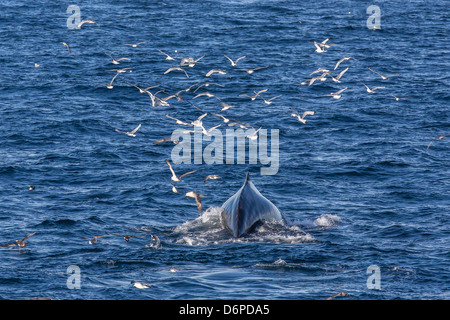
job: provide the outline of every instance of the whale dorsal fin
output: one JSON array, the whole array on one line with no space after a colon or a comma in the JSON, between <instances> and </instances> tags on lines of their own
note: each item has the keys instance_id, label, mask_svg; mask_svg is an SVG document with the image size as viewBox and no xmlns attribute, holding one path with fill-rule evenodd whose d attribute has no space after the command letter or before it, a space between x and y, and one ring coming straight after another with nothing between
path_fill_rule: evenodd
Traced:
<instances>
[{"instance_id":1,"label":"whale dorsal fin","mask_svg":"<svg viewBox=\"0 0 450 320\"><path fill-rule=\"evenodd\" d=\"M250 179L249 176L249 172L247 170L245 181L246 184Z\"/></svg>"}]
</instances>

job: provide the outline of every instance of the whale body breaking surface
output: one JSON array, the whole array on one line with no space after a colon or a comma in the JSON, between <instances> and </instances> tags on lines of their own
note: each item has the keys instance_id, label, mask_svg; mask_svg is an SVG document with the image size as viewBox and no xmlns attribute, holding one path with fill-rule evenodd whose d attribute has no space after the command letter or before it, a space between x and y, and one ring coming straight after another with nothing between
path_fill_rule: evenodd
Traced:
<instances>
[{"instance_id":1,"label":"whale body breaking surface","mask_svg":"<svg viewBox=\"0 0 450 320\"><path fill-rule=\"evenodd\" d=\"M247 172L245 181L243 186L222 205L221 221L224 226L234 237L239 238L250 232L260 223L268 220L280 222L284 225L288 223L285 217L275 205L261 194L249 178L249 173Z\"/></svg>"}]
</instances>

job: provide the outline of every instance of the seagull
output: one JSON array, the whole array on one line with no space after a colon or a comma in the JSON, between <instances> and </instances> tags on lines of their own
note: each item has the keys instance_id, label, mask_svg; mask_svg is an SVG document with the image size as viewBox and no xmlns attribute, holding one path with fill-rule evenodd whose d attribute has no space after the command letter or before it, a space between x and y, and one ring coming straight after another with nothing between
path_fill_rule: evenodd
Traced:
<instances>
[{"instance_id":1,"label":"seagull","mask_svg":"<svg viewBox=\"0 0 450 320\"><path fill-rule=\"evenodd\" d=\"M316 69L318 70L313 71L310 75L310 76L316 73L320 72L329 74L331 72L327 69L321 68Z\"/></svg>"},{"instance_id":2,"label":"seagull","mask_svg":"<svg viewBox=\"0 0 450 320\"><path fill-rule=\"evenodd\" d=\"M70 54L71 52L69 45L65 42L58 42L61 44L67 47L67 48L69 52Z\"/></svg>"},{"instance_id":3,"label":"seagull","mask_svg":"<svg viewBox=\"0 0 450 320\"><path fill-rule=\"evenodd\" d=\"M109 56L112 60L112 63L115 64L120 64L119 61L124 60L132 60L128 58L123 57L121 58L116 59L114 58L113 58L111 54L105 52L105 54Z\"/></svg>"},{"instance_id":4,"label":"seagull","mask_svg":"<svg viewBox=\"0 0 450 320\"><path fill-rule=\"evenodd\" d=\"M133 67L129 67L127 68L117 69L105 70L108 71L114 71L118 73L126 73L128 69L129 70L131 71L129 71L131 74L132 70L130 70L135 68Z\"/></svg>"},{"instance_id":5,"label":"seagull","mask_svg":"<svg viewBox=\"0 0 450 320\"><path fill-rule=\"evenodd\" d=\"M194 67L196 63L204 57L204 56L201 57L195 60L194 59L190 57L191 58L182 58L181 62L180 63L181 66L183 66L187 64L190 67Z\"/></svg>"},{"instance_id":6,"label":"seagull","mask_svg":"<svg viewBox=\"0 0 450 320\"><path fill-rule=\"evenodd\" d=\"M36 63L33 65L37 68L38 67L40 67L40 65Z\"/></svg>"},{"instance_id":7,"label":"seagull","mask_svg":"<svg viewBox=\"0 0 450 320\"><path fill-rule=\"evenodd\" d=\"M120 74L118 73L116 73L116 74L112 79L109 84L102 84L105 86L109 89L113 89L113 85L112 84L117 76Z\"/></svg>"},{"instance_id":8,"label":"seagull","mask_svg":"<svg viewBox=\"0 0 450 320\"><path fill-rule=\"evenodd\" d=\"M78 29L80 29L82 25L86 23L95 24L96 22L92 20L84 20L80 22L77 26Z\"/></svg>"},{"instance_id":9,"label":"seagull","mask_svg":"<svg viewBox=\"0 0 450 320\"><path fill-rule=\"evenodd\" d=\"M123 44L118 46L130 46L134 48L135 48L141 44L149 42L150 41L144 41L140 42L132 44Z\"/></svg>"},{"instance_id":10,"label":"seagull","mask_svg":"<svg viewBox=\"0 0 450 320\"><path fill-rule=\"evenodd\" d=\"M104 236L94 236L91 241L91 238L81 237L81 239L87 239L89 244L91 245L97 243L98 239L101 238L106 237Z\"/></svg>"},{"instance_id":11,"label":"seagull","mask_svg":"<svg viewBox=\"0 0 450 320\"><path fill-rule=\"evenodd\" d=\"M336 64L334 68L335 71L339 65L344 61L346 61L350 59L352 59L352 57L345 57L341 59L340 59Z\"/></svg>"},{"instance_id":12,"label":"seagull","mask_svg":"<svg viewBox=\"0 0 450 320\"><path fill-rule=\"evenodd\" d=\"M201 198L204 198L204 196L196 192L192 191L185 193L185 197L191 197L195 199L197 207L201 215L203 208L201 202Z\"/></svg>"},{"instance_id":13,"label":"seagull","mask_svg":"<svg viewBox=\"0 0 450 320\"><path fill-rule=\"evenodd\" d=\"M326 299L329 300L330 300L338 296L349 296L353 301L353 299L347 292L343 291L340 292L333 295Z\"/></svg>"},{"instance_id":14,"label":"seagull","mask_svg":"<svg viewBox=\"0 0 450 320\"><path fill-rule=\"evenodd\" d=\"M191 122L191 125L195 127L202 127L202 122L201 120L209 113L205 113L201 115L200 115L195 121Z\"/></svg>"},{"instance_id":15,"label":"seagull","mask_svg":"<svg viewBox=\"0 0 450 320\"><path fill-rule=\"evenodd\" d=\"M221 179L221 177L217 175L209 175L205 177L204 181L205 183L208 179L209 180Z\"/></svg>"},{"instance_id":16,"label":"seagull","mask_svg":"<svg viewBox=\"0 0 450 320\"><path fill-rule=\"evenodd\" d=\"M177 144L181 143L177 140L173 140L172 138L162 138L158 140L153 142L153 144L157 144L169 141L174 142L172 143Z\"/></svg>"},{"instance_id":17,"label":"seagull","mask_svg":"<svg viewBox=\"0 0 450 320\"><path fill-rule=\"evenodd\" d=\"M278 96L273 97L269 99L266 99L261 96L261 97L264 101L265 103L269 105L270 104L272 103L272 99L273 100L281 96L282 95L278 95Z\"/></svg>"},{"instance_id":18,"label":"seagull","mask_svg":"<svg viewBox=\"0 0 450 320\"><path fill-rule=\"evenodd\" d=\"M211 129L206 130L203 126L204 125L201 125L202 131L203 134L207 136L210 136L210 132L217 128L221 126L221 124L210 128Z\"/></svg>"},{"instance_id":19,"label":"seagull","mask_svg":"<svg viewBox=\"0 0 450 320\"><path fill-rule=\"evenodd\" d=\"M431 141L428 146L426 150L428 151L429 148L433 142L433 141L438 140L443 140L446 136L450 136L450 134L445 134L447 135L440 135L440 136L433 139Z\"/></svg>"},{"instance_id":20,"label":"seagull","mask_svg":"<svg viewBox=\"0 0 450 320\"><path fill-rule=\"evenodd\" d=\"M257 96L260 94L264 92L268 91L268 89L265 89L261 90L257 92L256 93L254 89L253 91L255 95L253 96L246 94L241 94L238 96L242 97L246 96L250 98L252 102L253 101L257 98Z\"/></svg>"},{"instance_id":21,"label":"seagull","mask_svg":"<svg viewBox=\"0 0 450 320\"><path fill-rule=\"evenodd\" d=\"M168 69L163 73L166 74L170 72L175 70L182 71L184 72L188 79L189 77L189 76L185 70L180 67L176 66L174 67L172 67Z\"/></svg>"},{"instance_id":22,"label":"seagull","mask_svg":"<svg viewBox=\"0 0 450 320\"><path fill-rule=\"evenodd\" d=\"M366 88L366 91L369 93L375 93L375 90L380 89L386 88L384 87L374 87L371 89L366 85L365 84L361 82Z\"/></svg>"},{"instance_id":23,"label":"seagull","mask_svg":"<svg viewBox=\"0 0 450 320\"><path fill-rule=\"evenodd\" d=\"M117 129L115 129L116 132L123 133L131 137L136 137L135 133L138 131L141 126L141 125L140 123L137 127L130 132L124 132L120 131Z\"/></svg>"},{"instance_id":24,"label":"seagull","mask_svg":"<svg viewBox=\"0 0 450 320\"><path fill-rule=\"evenodd\" d=\"M196 99L197 97L204 96L210 97L214 97L218 98L215 95L209 92L204 92L200 93L193 97L192 99Z\"/></svg>"},{"instance_id":25,"label":"seagull","mask_svg":"<svg viewBox=\"0 0 450 320\"><path fill-rule=\"evenodd\" d=\"M131 235L131 236L129 235L115 234L107 232L105 233L109 235L114 235L123 237L126 242L129 242L130 238L145 238L143 237L135 236Z\"/></svg>"},{"instance_id":26,"label":"seagull","mask_svg":"<svg viewBox=\"0 0 450 320\"><path fill-rule=\"evenodd\" d=\"M234 61L230 58L228 56L224 55L231 63L231 67L232 65L233 67L237 65L238 61L246 57L247 56L243 56L238 58Z\"/></svg>"},{"instance_id":27,"label":"seagull","mask_svg":"<svg viewBox=\"0 0 450 320\"><path fill-rule=\"evenodd\" d=\"M295 109L291 108L290 108L292 111L291 116L297 118L300 123L306 124L305 116L310 115L314 115L315 113L315 111L305 111L300 117L300 115Z\"/></svg>"},{"instance_id":28,"label":"seagull","mask_svg":"<svg viewBox=\"0 0 450 320\"><path fill-rule=\"evenodd\" d=\"M3 247L18 246L22 248L27 246L26 245L25 241L29 238L35 234L37 233L35 232L31 234L30 234L21 240L17 240L16 238L15 242L0 245L0 247Z\"/></svg>"},{"instance_id":29,"label":"seagull","mask_svg":"<svg viewBox=\"0 0 450 320\"><path fill-rule=\"evenodd\" d=\"M265 67L260 67L248 69L234 69L240 71L244 71L248 73L249 74L251 74L258 70L264 69L269 67L267 66L263 66Z\"/></svg>"},{"instance_id":30,"label":"seagull","mask_svg":"<svg viewBox=\"0 0 450 320\"><path fill-rule=\"evenodd\" d=\"M216 85L221 87L225 87L223 85L213 82L209 82L202 84L199 86L193 91L194 93L199 89L204 86L207 87L211 85ZM192 87L187 88L189 89Z\"/></svg>"},{"instance_id":31,"label":"seagull","mask_svg":"<svg viewBox=\"0 0 450 320\"><path fill-rule=\"evenodd\" d=\"M130 85L135 87L140 90L138 91L141 93L147 93L149 89L156 88L154 87L159 87L159 85L148 87L144 89L141 88L136 85L133 84L126 81L126 83L130 84Z\"/></svg>"},{"instance_id":32,"label":"seagull","mask_svg":"<svg viewBox=\"0 0 450 320\"><path fill-rule=\"evenodd\" d=\"M316 80L325 81L326 79L326 77L328 73L326 72L323 73L323 74L317 77L315 77L309 80L309 82L308 86L311 86Z\"/></svg>"},{"instance_id":33,"label":"seagull","mask_svg":"<svg viewBox=\"0 0 450 320\"><path fill-rule=\"evenodd\" d=\"M165 114L166 116L167 117L171 119L176 120L176 123L180 125L183 125L192 126L192 124L182 121L176 118L172 117L167 114Z\"/></svg>"},{"instance_id":34,"label":"seagull","mask_svg":"<svg viewBox=\"0 0 450 320\"><path fill-rule=\"evenodd\" d=\"M218 114L211 114L211 116L214 116L219 117L223 119L224 123L227 123L231 120L227 118L222 115Z\"/></svg>"},{"instance_id":35,"label":"seagull","mask_svg":"<svg viewBox=\"0 0 450 320\"><path fill-rule=\"evenodd\" d=\"M314 44L316 48L315 52L320 53L326 52L327 51L323 49L320 45L321 44L319 44L315 41L314 40Z\"/></svg>"},{"instance_id":36,"label":"seagull","mask_svg":"<svg viewBox=\"0 0 450 320\"><path fill-rule=\"evenodd\" d=\"M166 160L167 165L168 165L170 170L172 174L171 180L178 182L182 181L181 179L185 176L193 173L197 171L198 170L191 171L183 174L179 176L176 175L169 161L170 160Z\"/></svg>"},{"instance_id":37,"label":"seagull","mask_svg":"<svg viewBox=\"0 0 450 320\"><path fill-rule=\"evenodd\" d=\"M375 71L368 67L369 70L379 75L382 79L382 80L386 80L389 77L396 76L400 76L397 74L391 74L383 75Z\"/></svg>"},{"instance_id":38,"label":"seagull","mask_svg":"<svg viewBox=\"0 0 450 320\"><path fill-rule=\"evenodd\" d=\"M332 76L332 79L335 83L336 82L340 83L340 79L345 72L348 71L349 67L347 67L347 68L340 72L336 78Z\"/></svg>"},{"instance_id":39,"label":"seagull","mask_svg":"<svg viewBox=\"0 0 450 320\"><path fill-rule=\"evenodd\" d=\"M171 61L175 60L176 57L173 57L158 49L159 52L165 55L166 55L166 59L164 60L168 60Z\"/></svg>"},{"instance_id":40,"label":"seagull","mask_svg":"<svg viewBox=\"0 0 450 320\"><path fill-rule=\"evenodd\" d=\"M28 187L28 190L31 191L35 190L35 186L32 185Z\"/></svg>"},{"instance_id":41,"label":"seagull","mask_svg":"<svg viewBox=\"0 0 450 320\"><path fill-rule=\"evenodd\" d=\"M261 129L262 127L259 128L259 129L248 135L246 137L250 139L251 140L256 140L258 138L257 134Z\"/></svg>"},{"instance_id":42,"label":"seagull","mask_svg":"<svg viewBox=\"0 0 450 320\"><path fill-rule=\"evenodd\" d=\"M395 100L398 101L402 99L407 99L405 98L401 98L397 97L391 93L388 93L393 97L394 97Z\"/></svg>"},{"instance_id":43,"label":"seagull","mask_svg":"<svg viewBox=\"0 0 450 320\"><path fill-rule=\"evenodd\" d=\"M220 102L220 104L221 104L223 108L222 107L221 111L225 111L229 109L234 108L234 106L232 106L224 102Z\"/></svg>"},{"instance_id":44,"label":"seagull","mask_svg":"<svg viewBox=\"0 0 450 320\"><path fill-rule=\"evenodd\" d=\"M215 69L211 69L208 73L206 73L205 77L210 77L212 74L217 73L223 75L227 74L228 73L224 70Z\"/></svg>"},{"instance_id":45,"label":"seagull","mask_svg":"<svg viewBox=\"0 0 450 320\"><path fill-rule=\"evenodd\" d=\"M349 87L345 87L345 88L338 91L337 92L324 95L322 96L330 96L334 98L335 99L340 99L341 97L341 93L347 89Z\"/></svg>"},{"instance_id":46,"label":"seagull","mask_svg":"<svg viewBox=\"0 0 450 320\"><path fill-rule=\"evenodd\" d=\"M142 283L138 281L133 280L132 282L131 280L131 284L135 287L139 289L145 289L149 288L149 285L145 283Z\"/></svg>"}]
</instances>

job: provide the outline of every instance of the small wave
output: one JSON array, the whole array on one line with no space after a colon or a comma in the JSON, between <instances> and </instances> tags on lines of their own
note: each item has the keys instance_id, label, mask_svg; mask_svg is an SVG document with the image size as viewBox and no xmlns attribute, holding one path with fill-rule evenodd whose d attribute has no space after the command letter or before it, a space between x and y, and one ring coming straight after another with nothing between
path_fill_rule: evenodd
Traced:
<instances>
[{"instance_id":1,"label":"small wave","mask_svg":"<svg viewBox=\"0 0 450 320\"><path fill-rule=\"evenodd\" d=\"M315 219L313 223L314 226L322 227L327 228L332 227L336 225L341 222L341 220L339 216L331 214L322 214L322 215Z\"/></svg>"},{"instance_id":2,"label":"small wave","mask_svg":"<svg viewBox=\"0 0 450 320\"><path fill-rule=\"evenodd\" d=\"M185 244L194 246L199 245L224 244L231 243L247 243L258 242L281 243L292 244L310 242L317 242L310 234L304 232L299 226L295 225L285 226L278 222L274 221L267 221L255 228L254 232L239 238L235 238L226 230L222 224L220 216L222 208L218 207L211 207L196 219L185 222L174 229L174 233L180 237L175 242L179 244Z\"/></svg>"}]
</instances>

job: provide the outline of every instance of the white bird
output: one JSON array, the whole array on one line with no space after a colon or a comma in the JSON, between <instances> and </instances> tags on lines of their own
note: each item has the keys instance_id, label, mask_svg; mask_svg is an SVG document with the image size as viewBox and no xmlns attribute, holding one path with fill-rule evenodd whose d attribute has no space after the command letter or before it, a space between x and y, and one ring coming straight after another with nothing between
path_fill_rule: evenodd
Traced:
<instances>
[{"instance_id":1,"label":"white bird","mask_svg":"<svg viewBox=\"0 0 450 320\"><path fill-rule=\"evenodd\" d=\"M315 52L320 53L326 52L327 51L323 49L320 45L321 44L319 44L315 41L314 40L314 45L316 48Z\"/></svg>"},{"instance_id":2,"label":"white bird","mask_svg":"<svg viewBox=\"0 0 450 320\"><path fill-rule=\"evenodd\" d=\"M233 67L237 65L238 61L246 57L247 56L243 56L238 58L234 61L230 58L228 56L224 55L231 63L231 67L232 65Z\"/></svg>"},{"instance_id":3,"label":"white bird","mask_svg":"<svg viewBox=\"0 0 450 320\"><path fill-rule=\"evenodd\" d=\"M112 89L113 89L113 85L112 85L115 79L119 74L120 73L116 73L116 74L112 79L109 84L102 84L107 87L105 88Z\"/></svg>"},{"instance_id":4,"label":"white bird","mask_svg":"<svg viewBox=\"0 0 450 320\"><path fill-rule=\"evenodd\" d=\"M124 81L132 86L136 87L139 91L141 93L147 93L148 90L159 86L160 85L152 86L148 87L144 89L139 87L139 86L133 84L126 81Z\"/></svg>"},{"instance_id":5,"label":"white bird","mask_svg":"<svg viewBox=\"0 0 450 320\"><path fill-rule=\"evenodd\" d=\"M128 69L129 70L131 71L129 71L131 74L132 70L133 68L134 70L134 67L131 67L127 68L117 69L105 70L108 71L114 71L118 73L126 73Z\"/></svg>"},{"instance_id":6,"label":"white bird","mask_svg":"<svg viewBox=\"0 0 450 320\"><path fill-rule=\"evenodd\" d=\"M191 123L188 123L180 120L176 118L172 117L167 114L165 114L166 116L167 117L176 121L176 123L180 125L193 126Z\"/></svg>"},{"instance_id":7,"label":"white bird","mask_svg":"<svg viewBox=\"0 0 450 320\"><path fill-rule=\"evenodd\" d=\"M69 45L65 42L58 42L61 44L67 47L67 48L69 52L70 54L71 52Z\"/></svg>"},{"instance_id":8,"label":"white bird","mask_svg":"<svg viewBox=\"0 0 450 320\"><path fill-rule=\"evenodd\" d=\"M223 85L213 82L207 82L205 83L200 85L193 91L194 93L202 87L204 86L207 87L211 85L216 85L221 87L225 87Z\"/></svg>"},{"instance_id":9,"label":"white bird","mask_svg":"<svg viewBox=\"0 0 450 320\"><path fill-rule=\"evenodd\" d=\"M233 106L232 106L224 102L220 102L220 104L221 104L223 108L220 110L223 111L230 109L235 107Z\"/></svg>"},{"instance_id":10,"label":"white bird","mask_svg":"<svg viewBox=\"0 0 450 320\"><path fill-rule=\"evenodd\" d=\"M224 123L227 123L231 120L227 118L222 115L218 114L211 114L211 116L214 116L219 117L223 119Z\"/></svg>"},{"instance_id":11,"label":"white bird","mask_svg":"<svg viewBox=\"0 0 450 320\"><path fill-rule=\"evenodd\" d=\"M187 64L190 67L194 67L196 63L204 57L204 56L201 57L195 60L193 59L195 58L182 58L181 62L180 63L181 66L183 66Z\"/></svg>"},{"instance_id":12,"label":"white bird","mask_svg":"<svg viewBox=\"0 0 450 320\"><path fill-rule=\"evenodd\" d=\"M114 59L112 55L106 52L104 53L109 56L112 60L112 63L115 64L119 64L119 61L126 60L131 60L131 59L123 57L121 58L115 59L115 57Z\"/></svg>"},{"instance_id":13,"label":"white bird","mask_svg":"<svg viewBox=\"0 0 450 320\"><path fill-rule=\"evenodd\" d=\"M191 171L183 174L179 176L176 175L169 161L170 160L166 160L167 165L168 165L170 170L172 174L171 180L175 181L176 182L180 182L182 178L197 171L198 170Z\"/></svg>"},{"instance_id":14,"label":"white bird","mask_svg":"<svg viewBox=\"0 0 450 320\"><path fill-rule=\"evenodd\" d=\"M136 134L135 133L140 129L141 125L140 123L137 127L130 132L124 132L120 131L117 129L115 129L116 132L123 133L131 137L136 137Z\"/></svg>"},{"instance_id":15,"label":"white bird","mask_svg":"<svg viewBox=\"0 0 450 320\"><path fill-rule=\"evenodd\" d=\"M223 75L227 74L228 73L224 70L215 69L211 69L205 76L206 77L210 77L212 74L217 73Z\"/></svg>"},{"instance_id":16,"label":"white bird","mask_svg":"<svg viewBox=\"0 0 450 320\"><path fill-rule=\"evenodd\" d=\"M234 69L240 71L244 71L248 73L248 74L252 74L256 71L267 68L270 66L266 66L262 67L253 68L239 69Z\"/></svg>"},{"instance_id":17,"label":"white bird","mask_svg":"<svg viewBox=\"0 0 450 320\"><path fill-rule=\"evenodd\" d=\"M346 61L350 59L352 59L352 57L345 57L341 59L340 59L336 64L334 68L335 71L339 65L344 61Z\"/></svg>"},{"instance_id":18,"label":"white bird","mask_svg":"<svg viewBox=\"0 0 450 320\"><path fill-rule=\"evenodd\" d=\"M184 72L188 79L189 77L189 76L185 70L180 67L176 66L174 67L172 67L168 69L163 73L166 74L170 72L175 70L182 71Z\"/></svg>"},{"instance_id":19,"label":"white bird","mask_svg":"<svg viewBox=\"0 0 450 320\"><path fill-rule=\"evenodd\" d=\"M330 96L334 98L335 99L340 99L341 97L341 93L347 89L349 87L345 87L345 88L338 91L337 92L324 95L322 96Z\"/></svg>"},{"instance_id":20,"label":"white bird","mask_svg":"<svg viewBox=\"0 0 450 320\"><path fill-rule=\"evenodd\" d=\"M77 26L78 29L80 29L82 25L86 23L95 24L96 22L92 20L84 20L80 22Z\"/></svg>"},{"instance_id":21,"label":"white bird","mask_svg":"<svg viewBox=\"0 0 450 320\"><path fill-rule=\"evenodd\" d=\"M123 44L118 46L130 46L134 48L135 48L141 44L150 42L148 41L144 41L136 43L132 44Z\"/></svg>"},{"instance_id":22,"label":"white bird","mask_svg":"<svg viewBox=\"0 0 450 320\"><path fill-rule=\"evenodd\" d=\"M205 183L208 179L209 180L221 179L221 177L217 175L209 175L205 177L204 181Z\"/></svg>"},{"instance_id":23,"label":"white bird","mask_svg":"<svg viewBox=\"0 0 450 320\"><path fill-rule=\"evenodd\" d=\"M315 111L305 111L300 117L300 115L295 109L291 108L290 108L292 111L292 113L290 113L291 116L297 118L300 123L306 124L306 120L304 118L308 115L314 115L315 113Z\"/></svg>"},{"instance_id":24,"label":"white bird","mask_svg":"<svg viewBox=\"0 0 450 320\"><path fill-rule=\"evenodd\" d=\"M347 67L347 68L340 72L337 77L335 77L331 76L333 81L339 83L341 82L340 79L343 75L344 73L348 71L349 67Z\"/></svg>"},{"instance_id":25,"label":"white bird","mask_svg":"<svg viewBox=\"0 0 450 320\"><path fill-rule=\"evenodd\" d=\"M367 68L371 71L379 75L382 79L382 80L386 80L389 77L396 76L400 76L397 74L391 74L383 75L375 71L370 68Z\"/></svg>"},{"instance_id":26,"label":"white bird","mask_svg":"<svg viewBox=\"0 0 450 320\"><path fill-rule=\"evenodd\" d=\"M309 81L308 87L309 86L311 86L314 82L318 80L323 81L325 81L328 74L329 73L325 72L323 74L317 77L311 78Z\"/></svg>"},{"instance_id":27,"label":"white bird","mask_svg":"<svg viewBox=\"0 0 450 320\"><path fill-rule=\"evenodd\" d=\"M192 191L185 193L185 197L191 197L195 199L197 207L201 215L203 208L201 202L201 198L204 198L204 196L196 192Z\"/></svg>"},{"instance_id":28,"label":"white bird","mask_svg":"<svg viewBox=\"0 0 450 320\"><path fill-rule=\"evenodd\" d=\"M375 90L380 89L386 88L384 87L377 87L369 88L368 86L361 82L366 88L366 91L369 93L375 93Z\"/></svg>"},{"instance_id":29,"label":"white bird","mask_svg":"<svg viewBox=\"0 0 450 320\"><path fill-rule=\"evenodd\" d=\"M258 95L264 92L268 91L268 89L264 89L262 90L261 90L257 92L254 89L253 91L255 95L252 96L247 94L239 94L240 97L242 97L246 96L250 98L252 102L253 101L258 97Z\"/></svg>"},{"instance_id":30,"label":"white bird","mask_svg":"<svg viewBox=\"0 0 450 320\"><path fill-rule=\"evenodd\" d=\"M191 125L195 127L202 127L203 129L202 122L201 120L209 113L205 113L201 115L194 121L190 123L192 124Z\"/></svg>"},{"instance_id":31,"label":"white bird","mask_svg":"<svg viewBox=\"0 0 450 320\"><path fill-rule=\"evenodd\" d=\"M173 57L158 49L159 52L165 55L166 55L166 59L164 60L168 60L171 61L176 60L174 59L178 57Z\"/></svg>"},{"instance_id":32,"label":"white bird","mask_svg":"<svg viewBox=\"0 0 450 320\"><path fill-rule=\"evenodd\" d=\"M261 96L261 97L264 101L265 103L269 105L270 104L272 103L272 99L273 100L281 96L282 95L278 95L278 96L273 97L269 99L266 99Z\"/></svg>"},{"instance_id":33,"label":"white bird","mask_svg":"<svg viewBox=\"0 0 450 320\"><path fill-rule=\"evenodd\" d=\"M401 98L397 97L391 93L388 93L393 97L394 97L395 100L398 101L402 99L407 99L405 98Z\"/></svg>"},{"instance_id":34,"label":"white bird","mask_svg":"<svg viewBox=\"0 0 450 320\"><path fill-rule=\"evenodd\" d=\"M329 74L331 72L327 69L322 68L318 68L318 69L314 71L311 73L310 72L310 76L316 73L320 72Z\"/></svg>"},{"instance_id":35,"label":"white bird","mask_svg":"<svg viewBox=\"0 0 450 320\"><path fill-rule=\"evenodd\" d=\"M148 284L139 282L134 280L130 282L132 283L131 284L135 287L139 289L145 289L149 288Z\"/></svg>"},{"instance_id":36,"label":"white bird","mask_svg":"<svg viewBox=\"0 0 450 320\"><path fill-rule=\"evenodd\" d=\"M259 128L259 129L248 135L246 137L251 140L256 140L258 138L257 133L260 131L262 127Z\"/></svg>"},{"instance_id":37,"label":"white bird","mask_svg":"<svg viewBox=\"0 0 450 320\"><path fill-rule=\"evenodd\" d=\"M207 91L205 92L203 92L198 94L191 99L195 99L202 96L212 97L216 97L218 99L215 95Z\"/></svg>"}]
</instances>

